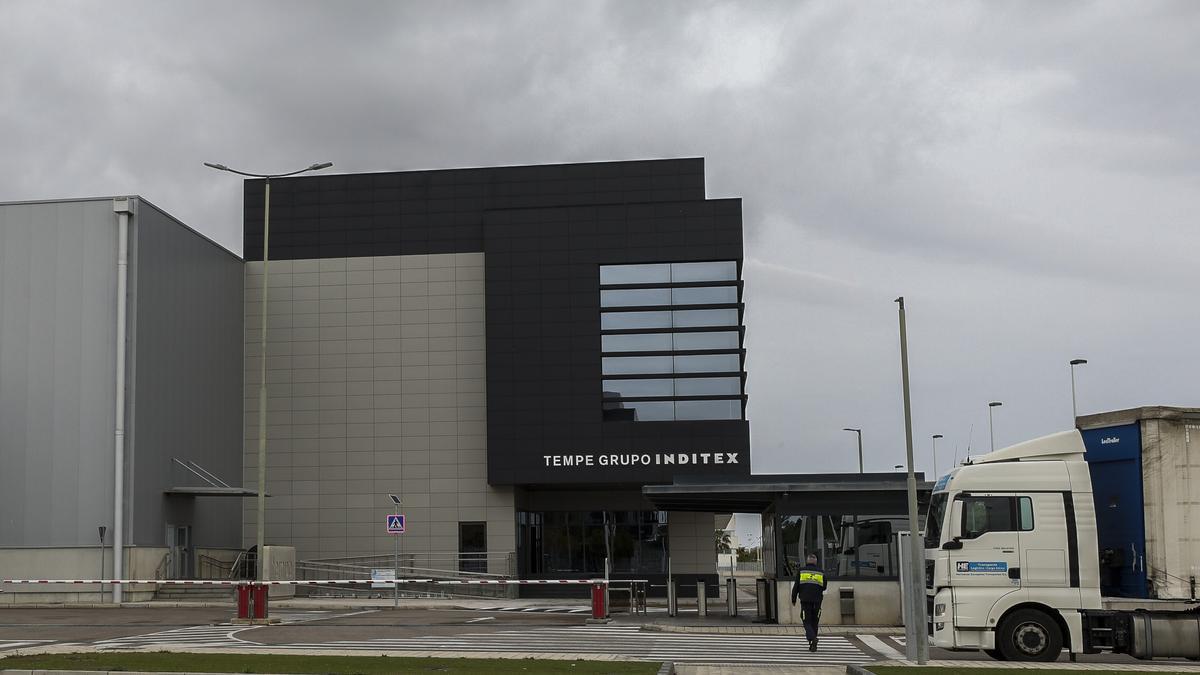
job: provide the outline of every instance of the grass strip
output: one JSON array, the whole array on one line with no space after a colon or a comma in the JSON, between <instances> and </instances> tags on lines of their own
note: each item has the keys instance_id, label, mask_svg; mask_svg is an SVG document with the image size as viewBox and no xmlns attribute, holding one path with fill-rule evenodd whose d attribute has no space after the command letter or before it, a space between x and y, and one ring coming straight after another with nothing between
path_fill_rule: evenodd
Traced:
<instances>
[{"instance_id":1,"label":"grass strip","mask_svg":"<svg viewBox=\"0 0 1200 675\"><path fill-rule=\"evenodd\" d=\"M943 675L947 673L960 673L966 675L1013 675L1017 672L1021 675L1029 675L1035 673L1048 673L1054 675L1062 675L1071 671L1052 668L1025 668L1023 664L1020 670L1015 670L1011 668L977 668L931 667L931 665L875 665L868 665L867 669L876 675ZM1195 670L1137 670L1138 675L1173 675L1179 673L1189 673L1195 675ZM1108 673L1120 673L1129 674L1129 670L1122 670L1121 665L1114 663L1114 670L1088 670L1086 675L1094 675Z\"/></svg>"},{"instance_id":2,"label":"grass strip","mask_svg":"<svg viewBox=\"0 0 1200 675\"><path fill-rule=\"evenodd\" d=\"M660 667L659 663L606 661L513 659L437 658L379 656L328 656L253 654L203 654L170 652L108 653L74 653L16 656L0 659L0 670L69 670L240 673L347 675L390 675L398 673L434 673L449 674L486 673L490 675L561 673L588 675L655 674Z\"/></svg>"}]
</instances>

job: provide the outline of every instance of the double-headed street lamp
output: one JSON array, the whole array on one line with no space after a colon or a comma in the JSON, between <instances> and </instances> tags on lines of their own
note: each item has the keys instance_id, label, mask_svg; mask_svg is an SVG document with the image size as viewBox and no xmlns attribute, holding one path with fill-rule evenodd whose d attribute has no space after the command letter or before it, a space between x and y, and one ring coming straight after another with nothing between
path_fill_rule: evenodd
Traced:
<instances>
[{"instance_id":1,"label":"double-headed street lamp","mask_svg":"<svg viewBox=\"0 0 1200 675\"><path fill-rule=\"evenodd\" d=\"M858 454L860 474L864 473L863 453L862 444L862 430L858 428L844 428L843 431L855 432L858 437Z\"/></svg>"},{"instance_id":2,"label":"double-headed street lamp","mask_svg":"<svg viewBox=\"0 0 1200 675\"><path fill-rule=\"evenodd\" d=\"M1082 365L1089 363L1086 359L1077 358L1069 361L1071 376L1072 411L1073 412L1072 421L1073 429L1077 423L1076 421L1078 416L1076 402L1075 371L1075 366Z\"/></svg>"},{"instance_id":3,"label":"double-headed street lamp","mask_svg":"<svg viewBox=\"0 0 1200 675\"><path fill-rule=\"evenodd\" d=\"M989 425L990 447L991 451L995 451L994 429L993 424L993 410L997 407L1003 406L1002 402L997 401L993 401L988 403L989 409Z\"/></svg>"},{"instance_id":4,"label":"double-headed street lamp","mask_svg":"<svg viewBox=\"0 0 1200 675\"><path fill-rule=\"evenodd\" d=\"M265 179L264 201L263 264L263 277L261 307L261 329L259 411L258 468L256 553L256 578L260 581L264 580L263 572L265 527L266 466L267 368L267 327L269 216L270 200L270 179L290 176L323 169L333 166L331 162L313 164L305 168L289 172L272 174L251 173L233 169L225 165L205 162L204 165L220 171L224 171L248 177Z\"/></svg>"}]
</instances>

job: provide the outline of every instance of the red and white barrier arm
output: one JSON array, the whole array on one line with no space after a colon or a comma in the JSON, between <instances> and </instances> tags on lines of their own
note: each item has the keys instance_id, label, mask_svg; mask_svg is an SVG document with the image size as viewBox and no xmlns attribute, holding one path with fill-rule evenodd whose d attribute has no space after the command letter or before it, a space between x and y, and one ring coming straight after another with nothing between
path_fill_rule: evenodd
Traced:
<instances>
[{"instance_id":1,"label":"red and white barrier arm","mask_svg":"<svg viewBox=\"0 0 1200 675\"><path fill-rule=\"evenodd\" d=\"M166 580L150 579L146 580L52 579L0 579L1 584L96 584L123 585L148 584L190 586L220 586L263 585L286 586L380 584L384 585L403 584L464 585L532 585L577 584L647 583L646 580L634 579L607 580L601 579L525 580L451 580L417 579L383 580L361 579L256 581L244 580Z\"/></svg>"}]
</instances>

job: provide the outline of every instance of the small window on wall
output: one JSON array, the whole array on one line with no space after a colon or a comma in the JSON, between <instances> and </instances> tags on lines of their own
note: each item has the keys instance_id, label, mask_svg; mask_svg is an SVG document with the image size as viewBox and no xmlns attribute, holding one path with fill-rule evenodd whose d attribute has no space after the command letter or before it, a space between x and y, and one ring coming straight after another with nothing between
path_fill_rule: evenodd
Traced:
<instances>
[{"instance_id":1,"label":"small window on wall","mask_svg":"<svg viewBox=\"0 0 1200 675\"><path fill-rule=\"evenodd\" d=\"M487 573L487 522L459 522L459 570L467 572Z\"/></svg>"}]
</instances>

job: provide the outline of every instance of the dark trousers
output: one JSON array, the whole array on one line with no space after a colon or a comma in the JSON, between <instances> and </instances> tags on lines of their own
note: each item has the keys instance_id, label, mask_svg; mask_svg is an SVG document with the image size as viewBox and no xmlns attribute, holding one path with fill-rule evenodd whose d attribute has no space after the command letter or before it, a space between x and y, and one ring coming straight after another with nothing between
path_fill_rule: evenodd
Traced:
<instances>
[{"instance_id":1,"label":"dark trousers","mask_svg":"<svg viewBox=\"0 0 1200 675\"><path fill-rule=\"evenodd\" d=\"M802 620L805 630L805 634L808 641L816 639L817 637L821 607L821 603L800 602Z\"/></svg>"}]
</instances>

